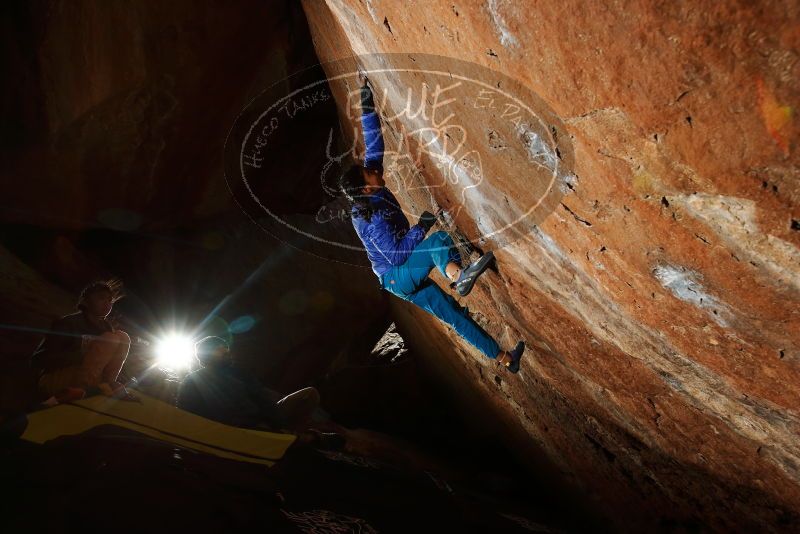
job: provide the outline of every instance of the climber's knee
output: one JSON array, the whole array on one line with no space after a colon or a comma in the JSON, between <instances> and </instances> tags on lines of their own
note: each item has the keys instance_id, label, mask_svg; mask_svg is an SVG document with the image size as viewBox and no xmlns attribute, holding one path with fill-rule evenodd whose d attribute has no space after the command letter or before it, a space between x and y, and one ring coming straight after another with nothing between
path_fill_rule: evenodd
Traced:
<instances>
[{"instance_id":1,"label":"climber's knee","mask_svg":"<svg viewBox=\"0 0 800 534\"><path fill-rule=\"evenodd\" d=\"M444 231L440 230L430 235L429 239L434 250L445 251L445 250L449 251L450 249L454 248L454 243L452 239L448 233Z\"/></svg>"},{"instance_id":2,"label":"climber's knee","mask_svg":"<svg viewBox=\"0 0 800 534\"><path fill-rule=\"evenodd\" d=\"M435 241L437 247L441 249L447 249L447 257L446 261L454 263L459 266L461 266L461 256L450 234L440 229L431 236Z\"/></svg>"},{"instance_id":3,"label":"climber's knee","mask_svg":"<svg viewBox=\"0 0 800 534\"><path fill-rule=\"evenodd\" d=\"M439 230L431 234L430 238L442 244L452 244L452 239L448 233L442 230Z\"/></svg>"}]
</instances>

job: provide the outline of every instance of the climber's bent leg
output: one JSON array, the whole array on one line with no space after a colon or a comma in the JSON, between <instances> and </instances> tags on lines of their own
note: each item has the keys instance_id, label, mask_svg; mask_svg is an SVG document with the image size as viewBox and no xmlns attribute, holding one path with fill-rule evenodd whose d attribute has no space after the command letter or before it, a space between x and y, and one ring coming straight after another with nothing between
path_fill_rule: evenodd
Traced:
<instances>
[{"instance_id":1,"label":"climber's bent leg","mask_svg":"<svg viewBox=\"0 0 800 534\"><path fill-rule=\"evenodd\" d=\"M408 297L410 301L438 318L453 328L458 334L488 357L492 359L496 358L501 351L497 342L476 323L469 315L467 309L461 307L451 296L446 293L435 283L429 281L417 291Z\"/></svg>"},{"instance_id":2,"label":"climber's bent leg","mask_svg":"<svg viewBox=\"0 0 800 534\"><path fill-rule=\"evenodd\" d=\"M396 294L402 298L406 298L415 291L426 281L431 269L435 266L444 276L449 278L447 271L447 264L454 264L460 267L460 256L458 250L454 245L451 237L445 231L437 231L418 244L404 264L394 267L382 277L383 284L389 291Z\"/></svg>"},{"instance_id":3,"label":"climber's bent leg","mask_svg":"<svg viewBox=\"0 0 800 534\"><path fill-rule=\"evenodd\" d=\"M461 259L460 254L451 237L447 232L439 230L430 235L417 246L417 248L422 247L430 256L433 262L440 272L448 278L447 267L448 263L454 263L457 267L461 267Z\"/></svg>"}]
</instances>

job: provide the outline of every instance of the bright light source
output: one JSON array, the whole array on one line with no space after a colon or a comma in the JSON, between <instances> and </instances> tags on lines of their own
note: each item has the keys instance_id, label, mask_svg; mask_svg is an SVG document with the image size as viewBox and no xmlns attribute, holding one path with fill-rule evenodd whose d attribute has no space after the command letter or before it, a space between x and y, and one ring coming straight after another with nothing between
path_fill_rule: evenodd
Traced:
<instances>
[{"instance_id":1,"label":"bright light source","mask_svg":"<svg viewBox=\"0 0 800 534\"><path fill-rule=\"evenodd\" d=\"M184 369L190 367L191 362L194 357L194 345L193 341L190 337L179 334L172 334L158 341L156 348L157 365L161 367L175 370Z\"/></svg>"}]
</instances>

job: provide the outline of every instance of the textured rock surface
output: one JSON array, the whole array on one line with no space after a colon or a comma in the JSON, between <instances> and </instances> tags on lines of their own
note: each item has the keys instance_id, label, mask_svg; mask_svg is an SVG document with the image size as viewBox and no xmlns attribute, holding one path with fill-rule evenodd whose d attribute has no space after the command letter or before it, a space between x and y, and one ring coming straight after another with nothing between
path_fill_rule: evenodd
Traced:
<instances>
[{"instance_id":1,"label":"textured rock surface","mask_svg":"<svg viewBox=\"0 0 800 534\"><path fill-rule=\"evenodd\" d=\"M4 187L4 219L63 228L102 226L127 230L171 224L222 214L233 205L223 177L221 144L237 113L265 85L281 79L294 70L313 63L313 53L305 43L303 14L284 3L247 0L220 5L185 2L123 4L55 1L3 6L2 20L4 49L0 57L9 80L2 90L4 120L0 134L3 156L9 159L3 166Z\"/></svg>"},{"instance_id":2,"label":"textured rock surface","mask_svg":"<svg viewBox=\"0 0 800 534\"><path fill-rule=\"evenodd\" d=\"M398 326L407 342L448 376L455 394L482 402L526 443L528 450L542 451L563 474L592 493L623 526L691 526L701 522L716 528L796 528L800 506L800 226L796 109L800 95L798 8L795 2L721 2L700 7L677 3L619 2L604 6L594 2L396 2L373 0L307 0L303 3L320 60L375 53L432 53L467 60L514 77L536 93L559 116L574 147L574 177L556 210L541 224L524 229L525 237L509 242L485 241L498 257L499 273L486 275L468 299L470 309L480 311L490 330L505 346L522 337L532 347L518 377L505 376L433 318L396 301ZM512 196L523 187L507 154L496 150L489 155L494 187ZM476 239L480 221L503 211L496 198L486 198L479 208L461 213L455 222L470 239ZM466 124L470 147L488 154L487 117ZM398 198L411 213L428 208L420 197L405 193ZM340 79L331 85L342 111L347 88ZM420 172L427 185L442 181L430 164ZM445 188L434 194L442 206L453 193ZM386 76L370 76L378 91L386 88ZM411 76L396 76L391 83L411 83ZM372 59L364 68L392 67Z\"/></svg>"}]
</instances>

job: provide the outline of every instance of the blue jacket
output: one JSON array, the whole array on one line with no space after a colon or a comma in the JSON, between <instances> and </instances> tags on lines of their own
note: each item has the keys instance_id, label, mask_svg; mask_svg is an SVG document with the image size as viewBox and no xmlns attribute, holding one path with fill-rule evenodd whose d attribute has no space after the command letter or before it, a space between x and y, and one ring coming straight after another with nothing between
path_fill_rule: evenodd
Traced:
<instances>
[{"instance_id":1,"label":"blue jacket","mask_svg":"<svg viewBox=\"0 0 800 534\"><path fill-rule=\"evenodd\" d=\"M370 200L376 208L369 221L359 216L355 207L351 214L354 227L366 250L374 272L380 278L394 266L404 264L414 249L425 237L425 230L418 225L411 226L393 194L384 186L373 194Z\"/></svg>"}]
</instances>

